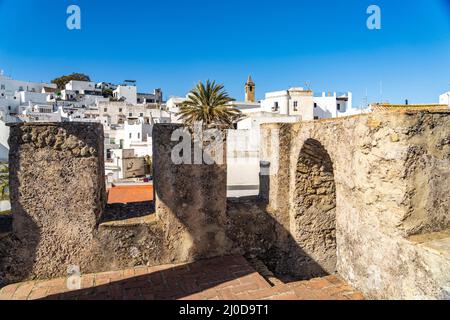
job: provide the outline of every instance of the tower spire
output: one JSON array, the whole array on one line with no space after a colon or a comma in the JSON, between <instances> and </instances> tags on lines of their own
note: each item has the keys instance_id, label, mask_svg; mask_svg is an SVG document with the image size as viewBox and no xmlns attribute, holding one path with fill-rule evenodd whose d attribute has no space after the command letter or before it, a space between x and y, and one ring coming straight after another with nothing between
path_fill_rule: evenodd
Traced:
<instances>
[{"instance_id":1,"label":"tower spire","mask_svg":"<svg viewBox=\"0 0 450 320\"><path fill-rule=\"evenodd\" d=\"M248 77L247 83L245 85L245 101L248 102L255 102L255 83L254 83L252 78L250 74Z\"/></svg>"}]
</instances>

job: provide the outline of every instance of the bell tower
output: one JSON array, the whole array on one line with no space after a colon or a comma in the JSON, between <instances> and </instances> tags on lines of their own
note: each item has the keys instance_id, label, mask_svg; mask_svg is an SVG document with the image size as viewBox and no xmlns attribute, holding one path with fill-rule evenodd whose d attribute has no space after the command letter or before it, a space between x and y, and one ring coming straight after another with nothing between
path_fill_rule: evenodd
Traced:
<instances>
[{"instance_id":1,"label":"bell tower","mask_svg":"<svg viewBox=\"0 0 450 320\"><path fill-rule=\"evenodd\" d=\"M245 102L255 102L255 84L253 81L251 76L249 76L246 84L245 85Z\"/></svg>"}]
</instances>

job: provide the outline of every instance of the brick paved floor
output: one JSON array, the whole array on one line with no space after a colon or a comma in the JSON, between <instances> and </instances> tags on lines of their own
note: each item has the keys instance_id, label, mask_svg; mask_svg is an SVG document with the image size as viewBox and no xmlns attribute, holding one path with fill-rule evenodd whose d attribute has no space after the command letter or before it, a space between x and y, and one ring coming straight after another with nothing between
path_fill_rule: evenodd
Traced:
<instances>
[{"instance_id":1,"label":"brick paved floor","mask_svg":"<svg viewBox=\"0 0 450 320\"><path fill-rule=\"evenodd\" d=\"M260 274L256 272L244 258L239 256L229 256L180 265L169 265L153 267L138 267L125 270L83 275L81 281L81 290L71 291L67 289L65 278L42 281L33 281L9 285L0 290L0 300L68 299L72 300L137 299L152 299L163 300L172 299L219 300L252 300L263 299L296 300L342 300L363 299L362 295L349 286L336 276L329 276L308 281L295 282L271 286Z\"/></svg>"}]
</instances>

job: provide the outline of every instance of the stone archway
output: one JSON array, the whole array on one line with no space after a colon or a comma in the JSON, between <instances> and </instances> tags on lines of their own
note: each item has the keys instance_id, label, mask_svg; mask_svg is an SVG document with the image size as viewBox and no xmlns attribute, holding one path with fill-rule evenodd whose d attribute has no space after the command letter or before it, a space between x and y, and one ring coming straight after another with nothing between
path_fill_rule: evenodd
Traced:
<instances>
[{"instance_id":1,"label":"stone archway","mask_svg":"<svg viewBox=\"0 0 450 320\"><path fill-rule=\"evenodd\" d=\"M295 176L295 186L291 214L291 233L300 249L295 258L295 266L300 276L304 278L310 278L335 273L336 269L336 190L334 176L333 164L329 154L322 144L314 139L307 139L304 143L299 154Z\"/></svg>"}]
</instances>

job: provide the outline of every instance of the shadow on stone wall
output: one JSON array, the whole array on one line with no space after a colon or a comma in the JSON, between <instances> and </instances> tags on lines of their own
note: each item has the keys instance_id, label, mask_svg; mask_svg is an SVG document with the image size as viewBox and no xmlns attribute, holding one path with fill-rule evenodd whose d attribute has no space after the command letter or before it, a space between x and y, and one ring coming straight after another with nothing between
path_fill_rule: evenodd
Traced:
<instances>
[{"instance_id":1,"label":"shadow on stone wall","mask_svg":"<svg viewBox=\"0 0 450 320\"><path fill-rule=\"evenodd\" d=\"M246 198L226 200L226 164L173 164L170 153L179 141L171 141L173 130L182 127L175 125L156 125L153 133L154 183L157 218L129 224L107 224L111 222L146 217L152 210L140 210L143 204L136 204L130 217L129 206L117 205L108 209L105 215L103 207L104 191L93 188L102 176L103 164L101 151L95 157L77 158L77 139L90 141L88 145L101 149L102 139L77 127L63 124L63 142L72 144L72 149L56 149L47 132L54 130L59 135L58 125L25 127L25 131L32 131L25 142L21 126L14 128L17 146L12 148L11 159L17 159L11 170L11 189L14 218L14 233L9 244L2 247L4 282L20 281L31 278L41 279L64 276L70 264L80 266L83 273L118 270L137 265L152 265L187 262L235 254L261 259L275 274L291 277L295 280L327 275L327 271L298 243L289 230L275 219L276 214L265 203L267 199ZM72 173L53 167L54 156L64 163L68 161ZM75 198L68 195L69 189L84 189ZM25 181L30 188L20 187L19 181ZM39 177L41 184L36 184L33 178ZM36 147L41 154L32 153ZM42 195L41 199L35 199L37 195Z\"/></svg>"},{"instance_id":2,"label":"shadow on stone wall","mask_svg":"<svg viewBox=\"0 0 450 320\"><path fill-rule=\"evenodd\" d=\"M228 199L227 218L228 216L227 235L234 244L232 252L236 254L241 254L250 259L256 258L260 260L278 277L287 282L291 281L304 280L327 275L330 273L323 268L321 264L314 260L299 244L297 240L292 237L291 232L279 223L274 217L274 213L268 206L263 199L256 197L247 197L243 198L232 198Z\"/></svg>"},{"instance_id":3,"label":"shadow on stone wall","mask_svg":"<svg viewBox=\"0 0 450 320\"><path fill-rule=\"evenodd\" d=\"M159 219L163 222L169 245L173 247L173 259L180 261L190 261L229 254L242 254L250 258L258 258L267 264L272 272L297 279L306 279L329 274L299 243L287 228L279 223L265 203L267 199L248 198L230 199L227 204L226 193L226 165L190 164L174 164L171 158L172 152L180 141L171 141L173 131L184 127L175 125L156 125L153 132L154 178L154 187L156 195L156 211ZM335 272L335 265L327 270ZM283 212L284 216L289 212Z\"/></svg>"},{"instance_id":4,"label":"shadow on stone wall","mask_svg":"<svg viewBox=\"0 0 450 320\"><path fill-rule=\"evenodd\" d=\"M36 250L41 239L39 227L30 215L24 214L18 216L13 213L18 212L26 212L19 200L20 181L15 174L10 175L10 192L11 210L12 214L10 218L12 223L0 239L0 287L9 283L18 282L31 276L36 257ZM20 167L17 155L21 152L21 146L17 145L18 149L16 153L10 155L10 173L17 173L20 169ZM14 231L18 229L20 232L18 236Z\"/></svg>"}]
</instances>

